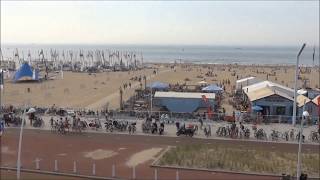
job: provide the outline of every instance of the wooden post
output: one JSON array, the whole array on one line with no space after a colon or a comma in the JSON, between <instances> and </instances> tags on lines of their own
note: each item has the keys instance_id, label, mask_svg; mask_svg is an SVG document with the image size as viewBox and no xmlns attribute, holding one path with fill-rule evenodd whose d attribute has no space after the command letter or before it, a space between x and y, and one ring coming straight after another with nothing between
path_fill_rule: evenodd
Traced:
<instances>
[{"instance_id":1,"label":"wooden post","mask_svg":"<svg viewBox=\"0 0 320 180\"><path fill-rule=\"evenodd\" d=\"M146 91L146 77L145 74L143 78L144 80L145 88L144 88Z\"/></svg>"},{"instance_id":2,"label":"wooden post","mask_svg":"<svg viewBox=\"0 0 320 180\"><path fill-rule=\"evenodd\" d=\"M75 160L73 163L73 173L75 173L76 175L77 171L76 162Z\"/></svg>"},{"instance_id":3,"label":"wooden post","mask_svg":"<svg viewBox=\"0 0 320 180\"><path fill-rule=\"evenodd\" d=\"M136 173L135 166L133 166L132 173L132 179L135 180L136 178Z\"/></svg>"},{"instance_id":4,"label":"wooden post","mask_svg":"<svg viewBox=\"0 0 320 180\"><path fill-rule=\"evenodd\" d=\"M112 166L112 177L115 177L116 176L115 165L114 163Z\"/></svg>"},{"instance_id":5,"label":"wooden post","mask_svg":"<svg viewBox=\"0 0 320 180\"><path fill-rule=\"evenodd\" d=\"M96 165L97 164L93 163L92 168L92 175L95 176L96 174Z\"/></svg>"},{"instance_id":6,"label":"wooden post","mask_svg":"<svg viewBox=\"0 0 320 180\"><path fill-rule=\"evenodd\" d=\"M56 159L54 162L54 171L57 172L58 172L58 161Z\"/></svg>"},{"instance_id":7,"label":"wooden post","mask_svg":"<svg viewBox=\"0 0 320 180\"><path fill-rule=\"evenodd\" d=\"M155 169L154 172L154 180L158 180L158 176L157 169Z\"/></svg>"},{"instance_id":8,"label":"wooden post","mask_svg":"<svg viewBox=\"0 0 320 180\"><path fill-rule=\"evenodd\" d=\"M121 87L119 88L120 94L120 110L123 110L123 91Z\"/></svg>"},{"instance_id":9,"label":"wooden post","mask_svg":"<svg viewBox=\"0 0 320 180\"><path fill-rule=\"evenodd\" d=\"M176 174L176 180L179 180L179 171L177 169Z\"/></svg>"},{"instance_id":10,"label":"wooden post","mask_svg":"<svg viewBox=\"0 0 320 180\"><path fill-rule=\"evenodd\" d=\"M36 164L36 170L40 170L39 160L40 161L37 157L35 160Z\"/></svg>"}]
</instances>

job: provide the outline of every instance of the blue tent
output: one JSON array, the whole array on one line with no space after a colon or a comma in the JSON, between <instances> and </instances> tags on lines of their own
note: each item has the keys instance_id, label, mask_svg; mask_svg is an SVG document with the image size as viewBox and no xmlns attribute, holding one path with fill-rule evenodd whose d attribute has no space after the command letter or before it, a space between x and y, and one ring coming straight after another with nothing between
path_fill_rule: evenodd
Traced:
<instances>
[{"instance_id":1,"label":"blue tent","mask_svg":"<svg viewBox=\"0 0 320 180\"><path fill-rule=\"evenodd\" d=\"M203 88L202 87L202 91L209 92L215 92L213 93L223 92L223 89L215 84L213 84L208 86L207 86Z\"/></svg>"},{"instance_id":2,"label":"blue tent","mask_svg":"<svg viewBox=\"0 0 320 180\"><path fill-rule=\"evenodd\" d=\"M169 88L169 85L165 83L159 82L154 82L152 83L147 85L148 88L151 88L157 90L165 90Z\"/></svg>"},{"instance_id":3,"label":"blue tent","mask_svg":"<svg viewBox=\"0 0 320 180\"><path fill-rule=\"evenodd\" d=\"M23 63L20 68L21 69L17 70L14 76L13 81L16 82L20 80L39 80L39 72L35 70L36 71L32 71L32 70L28 63Z\"/></svg>"}]
</instances>

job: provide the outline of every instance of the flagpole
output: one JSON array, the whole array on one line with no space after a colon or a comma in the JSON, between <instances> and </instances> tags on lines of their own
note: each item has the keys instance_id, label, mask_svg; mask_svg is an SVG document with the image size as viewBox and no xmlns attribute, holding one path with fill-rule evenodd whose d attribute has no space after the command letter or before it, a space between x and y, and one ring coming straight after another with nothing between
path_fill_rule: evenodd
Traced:
<instances>
[{"instance_id":1,"label":"flagpole","mask_svg":"<svg viewBox=\"0 0 320 180\"><path fill-rule=\"evenodd\" d=\"M0 90L0 115L2 111L2 93L4 88L3 84L4 84L3 78L4 74L3 75L3 71L1 68L1 77L0 82L1 80L0 87L1 85ZM0 129L1 127L0 132L0 153L1 151L2 149L2 130L4 129L4 125L2 128L2 124L1 124L0 125L1 126ZM0 166L2 166L2 154L1 152L0 154ZM0 59L0 67L1 65L2 59ZM0 179L1 177L1 169L0 171ZM0 123L1 123L3 122L0 121Z\"/></svg>"}]
</instances>

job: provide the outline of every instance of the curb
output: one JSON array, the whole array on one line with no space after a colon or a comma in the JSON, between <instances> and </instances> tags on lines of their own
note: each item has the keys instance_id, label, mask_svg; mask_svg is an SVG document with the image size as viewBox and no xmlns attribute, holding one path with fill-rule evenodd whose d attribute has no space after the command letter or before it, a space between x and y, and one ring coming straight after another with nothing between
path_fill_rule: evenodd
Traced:
<instances>
[{"instance_id":1,"label":"curb","mask_svg":"<svg viewBox=\"0 0 320 180\"><path fill-rule=\"evenodd\" d=\"M298 142L292 141L268 141L264 140L248 139L236 139L230 138L216 137L212 137L210 138L193 136L192 138L196 139L211 140L228 141L232 141L251 142L260 143L279 144L291 144L298 145ZM180 137L172 135L166 134L162 135L152 134L148 134L141 132L135 132L134 134L130 134L121 132L110 132L102 131L86 130L88 131L84 131L80 134L91 134L89 133L96 134L111 134L118 135L116 134L124 135L128 135L152 137L154 136L161 137L178 138ZM304 142L303 145L318 146L320 145L320 143L314 142ZM29 129L28 127L23 129L30 130L34 130L45 131L50 132L51 130L50 129L30 128ZM6 129L19 129L19 127L9 127ZM57 133L53 133L51 134L55 134Z\"/></svg>"}]
</instances>

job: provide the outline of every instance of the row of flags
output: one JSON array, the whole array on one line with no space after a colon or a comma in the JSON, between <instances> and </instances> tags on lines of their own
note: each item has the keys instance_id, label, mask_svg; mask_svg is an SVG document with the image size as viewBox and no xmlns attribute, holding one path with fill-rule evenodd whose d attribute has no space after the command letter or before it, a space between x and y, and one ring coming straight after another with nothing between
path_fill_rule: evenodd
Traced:
<instances>
[{"instance_id":1,"label":"row of flags","mask_svg":"<svg viewBox=\"0 0 320 180\"><path fill-rule=\"evenodd\" d=\"M89 66L93 66L95 64L114 66L120 65L123 66L131 66L136 67L143 64L143 57L142 52L136 52L113 50L88 50L86 51L82 49L78 51L68 50L60 52L55 49L50 49L48 57L47 52L42 49L37 51L37 55L40 61L46 65L48 61L53 62L53 67L59 67L62 63L66 63L66 59L69 58L68 63L70 60L72 64L81 64L81 67ZM16 68L20 66L24 60L24 58L20 59L17 47L14 52L14 60L17 64ZM29 49L27 60L31 65L32 63L31 54Z\"/></svg>"}]
</instances>

